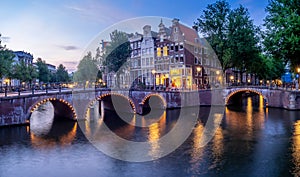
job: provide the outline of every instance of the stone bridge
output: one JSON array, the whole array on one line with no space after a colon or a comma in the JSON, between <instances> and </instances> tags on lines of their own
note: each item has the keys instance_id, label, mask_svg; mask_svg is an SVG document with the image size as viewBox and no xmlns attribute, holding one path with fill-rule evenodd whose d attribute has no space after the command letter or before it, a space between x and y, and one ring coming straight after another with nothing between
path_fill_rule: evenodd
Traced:
<instances>
[{"instance_id":1,"label":"stone bridge","mask_svg":"<svg viewBox=\"0 0 300 177\"><path fill-rule=\"evenodd\" d=\"M223 90L223 95L225 104L227 105L231 103L233 102L231 101L238 101L238 99L240 99L242 94L247 93L252 93L260 95L263 97L265 106L270 107L282 108L290 110L300 110L300 91L292 90L278 89L266 87L262 87L258 86L256 87L253 86L249 87L237 87L227 88Z\"/></svg>"},{"instance_id":2,"label":"stone bridge","mask_svg":"<svg viewBox=\"0 0 300 177\"><path fill-rule=\"evenodd\" d=\"M87 109L97 103L103 104L103 108L111 109L140 114L143 114L148 107L161 109L170 108L176 108L194 106L227 105L236 100L241 98L243 93L253 93L263 96L266 106L283 108L291 110L295 110L300 109L300 91L270 89L266 87L234 87L229 88L208 90L186 91L175 92L171 91L153 91L149 90L137 91L101 89L97 90L86 90L68 91L53 93L48 93L29 95L25 95L6 97L0 97L0 126L18 124L24 124L28 123L32 112L45 102L51 102L54 108L54 115L57 117L64 117L75 120L85 119Z\"/></svg>"}]
</instances>

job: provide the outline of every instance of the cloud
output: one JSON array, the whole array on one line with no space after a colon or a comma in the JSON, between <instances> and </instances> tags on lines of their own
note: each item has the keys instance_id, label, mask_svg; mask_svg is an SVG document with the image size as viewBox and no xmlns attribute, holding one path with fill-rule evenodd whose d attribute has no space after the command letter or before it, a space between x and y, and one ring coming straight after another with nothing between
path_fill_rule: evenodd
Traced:
<instances>
[{"instance_id":1,"label":"cloud","mask_svg":"<svg viewBox=\"0 0 300 177\"><path fill-rule=\"evenodd\" d=\"M134 16L125 9L127 8L119 8L110 4L101 2L95 0L91 0L89 1L84 1L84 3L80 2L67 5L64 6L65 8L74 12L81 16L82 18L97 22L98 23L105 24L109 24L132 17Z\"/></svg>"},{"instance_id":2,"label":"cloud","mask_svg":"<svg viewBox=\"0 0 300 177\"><path fill-rule=\"evenodd\" d=\"M11 38L7 36L1 36L0 39L1 40L4 42L9 42L9 41Z\"/></svg>"},{"instance_id":3,"label":"cloud","mask_svg":"<svg viewBox=\"0 0 300 177\"><path fill-rule=\"evenodd\" d=\"M79 47L71 45L60 45L57 47L63 48L65 50L69 51L74 50L78 50L79 48Z\"/></svg>"},{"instance_id":4,"label":"cloud","mask_svg":"<svg viewBox=\"0 0 300 177\"><path fill-rule=\"evenodd\" d=\"M77 66L78 62L72 61L63 61L62 63L65 67L66 65L67 70L70 72L74 72L77 68Z\"/></svg>"}]
</instances>

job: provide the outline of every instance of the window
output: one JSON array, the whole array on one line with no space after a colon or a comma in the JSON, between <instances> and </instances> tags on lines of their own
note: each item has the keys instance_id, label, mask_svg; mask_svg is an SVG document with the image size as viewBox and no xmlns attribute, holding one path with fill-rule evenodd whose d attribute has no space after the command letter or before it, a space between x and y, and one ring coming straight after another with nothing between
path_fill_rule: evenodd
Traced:
<instances>
[{"instance_id":1,"label":"window","mask_svg":"<svg viewBox=\"0 0 300 177\"><path fill-rule=\"evenodd\" d=\"M196 47L194 47L194 53L198 53L198 48Z\"/></svg>"},{"instance_id":2,"label":"window","mask_svg":"<svg viewBox=\"0 0 300 177\"><path fill-rule=\"evenodd\" d=\"M184 62L184 57L182 56L180 56L180 62L184 63L182 62Z\"/></svg>"},{"instance_id":3,"label":"window","mask_svg":"<svg viewBox=\"0 0 300 177\"><path fill-rule=\"evenodd\" d=\"M148 67L149 63L149 58L146 58L146 64Z\"/></svg>"},{"instance_id":4,"label":"window","mask_svg":"<svg viewBox=\"0 0 300 177\"><path fill-rule=\"evenodd\" d=\"M141 42L138 42L138 48L142 47L141 46Z\"/></svg>"},{"instance_id":5,"label":"window","mask_svg":"<svg viewBox=\"0 0 300 177\"><path fill-rule=\"evenodd\" d=\"M175 33L178 32L178 27L175 27L174 30Z\"/></svg>"},{"instance_id":6,"label":"window","mask_svg":"<svg viewBox=\"0 0 300 177\"><path fill-rule=\"evenodd\" d=\"M198 58L196 56L194 59L194 64L198 64Z\"/></svg>"},{"instance_id":7,"label":"window","mask_svg":"<svg viewBox=\"0 0 300 177\"><path fill-rule=\"evenodd\" d=\"M161 57L161 48L159 46L157 49L157 56L160 57Z\"/></svg>"},{"instance_id":8,"label":"window","mask_svg":"<svg viewBox=\"0 0 300 177\"><path fill-rule=\"evenodd\" d=\"M150 60L150 65L154 65L153 57L151 57Z\"/></svg>"},{"instance_id":9,"label":"window","mask_svg":"<svg viewBox=\"0 0 300 177\"><path fill-rule=\"evenodd\" d=\"M170 47L170 50L173 51L174 49L173 43Z\"/></svg>"},{"instance_id":10,"label":"window","mask_svg":"<svg viewBox=\"0 0 300 177\"><path fill-rule=\"evenodd\" d=\"M180 45L179 49L182 50L183 50L184 46L183 48L183 43L180 43Z\"/></svg>"},{"instance_id":11,"label":"window","mask_svg":"<svg viewBox=\"0 0 300 177\"><path fill-rule=\"evenodd\" d=\"M177 53L178 49L178 45L179 44L175 45L175 50Z\"/></svg>"},{"instance_id":12,"label":"window","mask_svg":"<svg viewBox=\"0 0 300 177\"><path fill-rule=\"evenodd\" d=\"M142 58L142 63L141 63L143 67L145 64L145 60L146 59Z\"/></svg>"},{"instance_id":13,"label":"window","mask_svg":"<svg viewBox=\"0 0 300 177\"><path fill-rule=\"evenodd\" d=\"M163 56L168 56L168 48L169 47L165 46L163 48Z\"/></svg>"},{"instance_id":14,"label":"window","mask_svg":"<svg viewBox=\"0 0 300 177\"><path fill-rule=\"evenodd\" d=\"M179 60L179 59L178 55L176 55L175 60L176 64Z\"/></svg>"}]
</instances>

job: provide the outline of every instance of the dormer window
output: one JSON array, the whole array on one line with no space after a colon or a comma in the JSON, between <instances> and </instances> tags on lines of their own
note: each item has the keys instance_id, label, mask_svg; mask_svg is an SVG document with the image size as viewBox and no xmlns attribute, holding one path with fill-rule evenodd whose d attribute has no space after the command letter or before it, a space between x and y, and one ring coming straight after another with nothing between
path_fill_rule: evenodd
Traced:
<instances>
[{"instance_id":1,"label":"dormer window","mask_svg":"<svg viewBox=\"0 0 300 177\"><path fill-rule=\"evenodd\" d=\"M175 33L178 32L178 27L175 27L174 30Z\"/></svg>"}]
</instances>

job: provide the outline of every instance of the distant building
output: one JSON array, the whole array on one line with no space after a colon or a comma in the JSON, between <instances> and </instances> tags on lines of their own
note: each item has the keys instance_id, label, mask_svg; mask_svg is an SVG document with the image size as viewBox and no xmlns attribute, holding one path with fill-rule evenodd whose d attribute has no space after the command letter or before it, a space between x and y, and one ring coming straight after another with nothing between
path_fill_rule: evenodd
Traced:
<instances>
[{"instance_id":1,"label":"distant building","mask_svg":"<svg viewBox=\"0 0 300 177\"><path fill-rule=\"evenodd\" d=\"M22 63L20 62L24 62L26 66L31 65L33 64L33 55L27 52L21 51L13 51L14 56L15 55L13 59L13 65L16 65ZM13 86L17 86L21 85L20 80L15 79L11 79L13 80L10 80L10 85Z\"/></svg>"},{"instance_id":2,"label":"distant building","mask_svg":"<svg viewBox=\"0 0 300 177\"><path fill-rule=\"evenodd\" d=\"M33 58L32 54L22 51L15 51L12 53L16 56L12 59L14 60L14 64L19 64L17 63L23 62L27 65L31 65L33 62Z\"/></svg>"},{"instance_id":3,"label":"distant building","mask_svg":"<svg viewBox=\"0 0 300 177\"><path fill-rule=\"evenodd\" d=\"M47 66L49 71L51 72L49 73L56 73L56 66L51 64L46 63Z\"/></svg>"},{"instance_id":4,"label":"distant building","mask_svg":"<svg viewBox=\"0 0 300 177\"><path fill-rule=\"evenodd\" d=\"M206 88L210 86L210 84L216 84L221 81L220 75L222 70L220 65L216 56L205 40L200 38L197 31L180 23L178 19L173 19L171 27L165 27L162 20L158 26L159 28L158 32L151 31L151 25L145 25L143 28L143 34L136 33L134 34L128 35L131 48L131 55L129 61L129 65L121 69L122 73L120 76L121 87L135 86L142 84L149 88L154 86L165 89L174 87L181 89L189 89ZM107 87L114 86L116 83L116 74L105 72ZM101 45L108 45L102 41Z\"/></svg>"},{"instance_id":5,"label":"distant building","mask_svg":"<svg viewBox=\"0 0 300 177\"><path fill-rule=\"evenodd\" d=\"M130 65L130 82L134 85L136 85L142 83L142 79L141 60L141 44L143 37L141 34L137 33L136 33L130 37L129 40L131 48L132 52L131 50Z\"/></svg>"},{"instance_id":6,"label":"distant building","mask_svg":"<svg viewBox=\"0 0 300 177\"><path fill-rule=\"evenodd\" d=\"M154 63L155 57L154 48L155 50L155 45L157 34L156 32L151 31L151 26L149 25L145 25L143 28L143 37L141 43L141 66L142 78L142 82L147 86L153 86L154 84L154 77L155 73L151 73L154 71L155 67Z\"/></svg>"}]
</instances>

